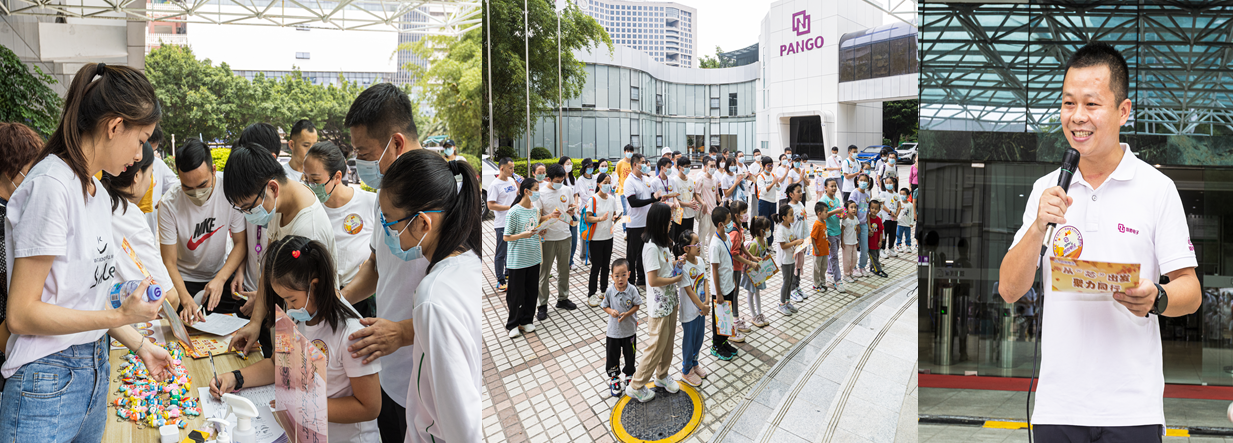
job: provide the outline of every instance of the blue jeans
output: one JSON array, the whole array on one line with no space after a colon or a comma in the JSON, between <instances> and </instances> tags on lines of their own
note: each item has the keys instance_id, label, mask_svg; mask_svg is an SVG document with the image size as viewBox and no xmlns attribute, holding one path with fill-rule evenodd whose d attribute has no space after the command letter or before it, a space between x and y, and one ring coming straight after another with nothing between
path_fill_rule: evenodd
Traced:
<instances>
[{"instance_id":1,"label":"blue jeans","mask_svg":"<svg viewBox=\"0 0 1233 443\"><path fill-rule=\"evenodd\" d=\"M697 356L701 349L705 338L705 317L700 315L690 322L681 324L684 330L684 335L682 345L682 374L688 374L694 367L698 365ZM693 303L690 301L686 300L682 300L683 303Z\"/></svg>"},{"instance_id":2,"label":"blue jeans","mask_svg":"<svg viewBox=\"0 0 1233 443\"><path fill-rule=\"evenodd\" d=\"M897 247L905 242L908 247L912 247L911 231L911 227L899 226L897 228L895 247Z\"/></svg>"},{"instance_id":3,"label":"blue jeans","mask_svg":"<svg viewBox=\"0 0 1233 443\"><path fill-rule=\"evenodd\" d=\"M102 338L92 343L76 345L22 366L8 380L0 405L0 440L7 441L60 443L69 442L98 442L102 440L108 414L107 404L110 378L108 335L104 334Z\"/></svg>"},{"instance_id":4,"label":"blue jeans","mask_svg":"<svg viewBox=\"0 0 1233 443\"><path fill-rule=\"evenodd\" d=\"M858 241L860 254L859 257L858 267L864 269L868 262L869 247L868 234L868 224L863 223L859 225L860 227L860 232Z\"/></svg>"},{"instance_id":5,"label":"blue jeans","mask_svg":"<svg viewBox=\"0 0 1233 443\"><path fill-rule=\"evenodd\" d=\"M577 247L578 237L578 226L570 226L571 234L571 241L569 263L570 267L574 266L574 259Z\"/></svg>"},{"instance_id":6,"label":"blue jeans","mask_svg":"<svg viewBox=\"0 0 1233 443\"><path fill-rule=\"evenodd\" d=\"M494 270L499 284L506 284L506 279L505 273L507 250L508 246L503 237L504 227L495 228L496 238L496 246L494 256Z\"/></svg>"},{"instance_id":7,"label":"blue jeans","mask_svg":"<svg viewBox=\"0 0 1233 443\"><path fill-rule=\"evenodd\" d=\"M769 219L772 214L777 214L777 204L772 202L768 202L757 198L758 209L757 216L765 217ZM774 231L772 228L768 242L769 245L774 245ZM752 222L752 217L750 221Z\"/></svg>"},{"instance_id":8,"label":"blue jeans","mask_svg":"<svg viewBox=\"0 0 1233 443\"><path fill-rule=\"evenodd\" d=\"M623 211L622 216L628 216L630 208L628 204L627 196L621 194L620 199ZM623 232L627 232L628 225L623 223L622 228ZM613 221L616 223L616 220Z\"/></svg>"}]
</instances>

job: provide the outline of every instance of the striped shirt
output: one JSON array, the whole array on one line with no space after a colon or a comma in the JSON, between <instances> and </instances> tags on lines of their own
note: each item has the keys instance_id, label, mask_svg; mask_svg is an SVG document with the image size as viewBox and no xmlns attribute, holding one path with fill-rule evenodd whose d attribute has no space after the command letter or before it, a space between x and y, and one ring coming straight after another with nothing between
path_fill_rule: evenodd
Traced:
<instances>
[{"instance_id":1,"label":"striped shirt","mask_svg":"<svg viewBox=\"0 0 1233 443\"><path fill-rule=\"evenodd\" d=\"M529 238L515 240L508 243L507 268L512 269L522 269L537 265L542 262L542 257L540 237L536 235ZM539 217L539 210L534 208L526 208L517 204L508 211L504 233L509 236L523 233L531 226L538 223Z\"/></svg>"}]
</instances>

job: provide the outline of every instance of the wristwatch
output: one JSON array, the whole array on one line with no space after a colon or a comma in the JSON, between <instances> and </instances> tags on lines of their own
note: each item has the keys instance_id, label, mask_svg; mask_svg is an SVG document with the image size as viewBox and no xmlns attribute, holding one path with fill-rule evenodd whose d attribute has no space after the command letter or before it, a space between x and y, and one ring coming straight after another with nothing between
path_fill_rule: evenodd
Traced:
<instances>
[{"instance_id":1,"label":"wristwatch","mask_svg":"<svg viewBox=\"0 0 1233 443\"><path fill-rule=\"evenodd\" d=\"M1154 314L1159 315L1167 309L1168 299L1167 293L1160 283L1154 283L1158 291L1158 294L1153 308L1149 311L1149 315Z\"/></svg>"},{"instance_id":2,"label":"wristwatch","mask_svg":"<svg viewBox=\"0 0 1233 443\"><path fill-rule=\"evenodd\" d=\"M244 379L240 370L233 370L232 373L236 379L236 383L234 389L234 390L238 390L243 388L244 383Z\"/></svg>"}]
</instances>

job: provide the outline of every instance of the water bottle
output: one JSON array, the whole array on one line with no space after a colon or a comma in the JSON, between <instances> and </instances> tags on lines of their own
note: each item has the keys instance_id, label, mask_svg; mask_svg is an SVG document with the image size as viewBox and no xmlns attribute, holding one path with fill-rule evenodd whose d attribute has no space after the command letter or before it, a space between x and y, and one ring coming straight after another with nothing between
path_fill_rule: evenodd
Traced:
<instances>
[{"instance_id":1,"label":"water bottle","mask_svg":"<svg viewBox=\"0 0 1233 443\"><path fill-rule=\"evenodd\" d=\"M119 308L124 298L128 296L137 289L142 280L131 280L114 284L109 292L109 300L113 308ZM160 300L163 295L162 289L156 283L152 283L146 288L145 297L148 302L155 302Z\"/></svg>"}]
</instances>

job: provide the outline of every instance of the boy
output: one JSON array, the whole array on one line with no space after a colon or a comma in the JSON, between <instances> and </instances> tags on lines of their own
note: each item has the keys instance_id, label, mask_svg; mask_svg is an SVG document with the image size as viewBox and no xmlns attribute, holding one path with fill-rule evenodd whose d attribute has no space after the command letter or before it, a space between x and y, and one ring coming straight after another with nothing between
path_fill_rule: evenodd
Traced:
<instances>
[{"instance_id":1,"label":"boy","mask_svg":"<svg viewBox=\"0 0 1233 443\"><path fill-rule=\"evenodd\" d=\"M816 216L815 222L812 227L810 236L813 244L813 254L815 258L814 273L814 283L813 288L815 292L824 292L828 290L825 276L829 257L830 245L828 238L826 219L830 208L823 201L818 201L815 205L814 209Z\"/></svg>"},{"instance_id":2,"label":"boy","mask_svg":"<svg viewBox=\"0 0 1233 443\"><path fill-rule=\"evenodd\" d=\"M870 273L885 278L889 276L881 268L879 256L880 244L882 238L883 226L882 221L878 214L881 208L881 203L880 199L876 197L870 201L870 209L868 213L868 238L864 240L868 242L870 265Z\"/></svg>"},{"instance_id":3,"label":"boy","mask_svg":"<svg viewBox=\"0 0 1233 443\"><path fill-rule=\"evenodd\" d=\"M613 262L611 278L614 284L608 288L599 306L609 315L606 345L607 354L606 367L610 378L608 384L612 397L619 397L624 389L620 375L621 371L625 373L624 386L628 384L635 371L635 350L637 323L636 313L643 301L636 286L628 285L629 263L625 258L619 258ZM620 370L620 359L623 353L625 361L624 371Z\"/></svg>"},{"instance_id":4,"label":"boy","mask_svg":"<svg viewBox=\"0 0 1233 443\"><path fill-rule=\"evenodd\" d=\"M898 252L905 255L909 254L912 246L912 230L914 223L914 205L907 203L909 191L906 187L899 190L901 201L904 201L903 207L899 214L898 221L895 247ZM906 245L903 243L906 239Z\"/></svg>"},{"instance_id":5,"label":"boy","mask_svg":"<svg viewBox=\"0 0 1233 443\"><path fill-rule=\"evenodd\" d=\"M733 269L733 261L731 252L731 246L725 238L717 235L716 240L710 243L707 261L711 264L710 281L708 286L713 292L717 304L726 301L735 301L737 296ZM734 331L731 337L719 335L716 321L718 309L714 309L712 321L712 344L711 353L722 360L729 361L737 356L737 349L728 342L745 342L744 336L738 331ZM711 214L713 225L718 226L728 226L731 221L731 215L727 207L716 207ZM738 303L733 302L731 306L733 319L739 318Z\"/></svg>"}]
</instances>

